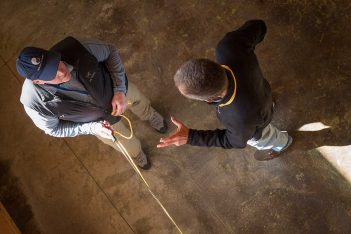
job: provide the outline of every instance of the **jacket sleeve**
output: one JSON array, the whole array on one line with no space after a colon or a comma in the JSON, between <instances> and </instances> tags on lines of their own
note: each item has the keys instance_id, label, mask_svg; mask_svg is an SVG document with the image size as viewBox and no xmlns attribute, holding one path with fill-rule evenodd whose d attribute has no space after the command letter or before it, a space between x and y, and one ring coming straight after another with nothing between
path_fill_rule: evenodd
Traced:
<instances>
[{"instance_id":1,"label":"jacket sleeve","mask_svg":"<svg viewBox=\"0 0 351 234\"><path fill-rule=\"evenodd\" d=\"M74 137L78 135L82 135L95 134L93 130L97 122L81 123L76 123L68 121L61 120L56 117L42 114L28 107L24 106L24 108L27 114L32 120L37 127L45 132L45 133L54 137Z\"/></svg>"},{"instance_id":2,"label":"jacket sleeve","mask_svg":"<svg viewBox=\"0 0 351 234\"><path fill-rule=\"evenodd\" d=\"M246 123L239 124L235 123L234 125L227 126L226 125L227 129L203 130L189 129L189 134L187 144L194 145L192 146L221 147L226 149L235 148L245 148L248 140L252 138L255 132L256 128L253 124L244 124Z\"/></svg>"},{"instance_id":3,"label":"jacket sleeve","mask_svg":"<svg viewBox=\"0 0 351 234\"><path fill-rule=\"evenodd\" d=\"M267 31L266 23L262 20L250 20L245 23L238 29L234 31L227 33L224 39L228 43L234 43L244 45L245 47L246 48L250 50L254 50L256 45L261 42L264 38Z\"/></svg>"},{"instance_id":4,"label":"jacket sleeve","mask_svg":"<svg viewBox=\"0 0 351 234\"><path fill-rule=\"evenodd\" d=\"M96 40L79 39L83 46L93 55L94 55L98 62L105 62L106 66L110 73L113 83L113 88L114 92L122 92L126 94L127 90L126 85L126 79L125 70L121 59L117 49L113 45L103 42Z\"/></svg>"}]
</instances>

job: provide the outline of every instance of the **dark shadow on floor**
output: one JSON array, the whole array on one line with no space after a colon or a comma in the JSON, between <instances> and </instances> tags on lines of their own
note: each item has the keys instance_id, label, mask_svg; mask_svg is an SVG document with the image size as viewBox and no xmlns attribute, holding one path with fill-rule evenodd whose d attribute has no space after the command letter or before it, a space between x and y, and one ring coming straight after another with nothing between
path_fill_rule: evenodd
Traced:
<instances>
[{"instance_id":1,"label":"dark shadow on floor","mask_svg":"<svg viewBox=\"0 0 351 234\"><path fill-rule=\"evenodd\" d=\"M350 77L351 71L351 38L344 33L351 30L348 18L350 17L350 2L342 0L324 1L312 0L314 1L291 1L284 3L278 1L268 10L272 16L272 25L268 25L270 40L265 41L265 45L272 48L277 45L273 50L279 52L279 59L274 60L276 53L269 51L260 55L274 58L272 63L269 58L270 63L263 65L268 70L265 74L271 85L277 104L273 123L282 129L290 131L295 137L294 149L304 151L314 149L321 146L342 146L351 145L351 81ZM319 122L331 127L330 128L317 131L297 131L302 125Z\"/></svg>"},{"instance_id":2,"label":"dark shadow on floor","mask_svg":"<svg viewBox=\"0 0 351 234\"><path fill-rule=\"evenodd\" d=\"M10 215L22 233L35 234L41 233L38 228L35 222L31 207L28 205L27 200L25 196L21 190L20 185L17 178L10 174L11 161L0 161L0 199L3 204Z\"/></svg>"}]
</instances>

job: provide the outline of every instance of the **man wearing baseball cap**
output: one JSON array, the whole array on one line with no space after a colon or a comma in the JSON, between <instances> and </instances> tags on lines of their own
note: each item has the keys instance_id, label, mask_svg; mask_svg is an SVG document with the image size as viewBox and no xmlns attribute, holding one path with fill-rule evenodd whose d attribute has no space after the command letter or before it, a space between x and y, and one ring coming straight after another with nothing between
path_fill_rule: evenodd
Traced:
<instances>
[{"instance_id":1,"label":"man wearing baseball cap","mask_svg":"<svg viewBox=\"0 0 351 234\"><path fill-rule=\"evenodd\" d=\"M119 116L128 108L142 120L148 120L151 126L160 133L165 133L168 129L163 117L151 107L150 102L137 88L134 84L128 81L121 59L116 48L110 44L94 40L78 40L72 37L67 37L48 50L32 47L26 47L20 53L16 62L17 71L25 79L20 100L26 112L38 128L42 129L45 133L55 137L73 137L79 135L93 134L103 142L119 150L111 140L112 136L112 129L128 136L129 131L120 120ZM134 135L131 139L119 139L129 153L135 160L138 166L144 169L150 168L150 162L141 147L139 140Z\"/></svg>"}]
</instances>

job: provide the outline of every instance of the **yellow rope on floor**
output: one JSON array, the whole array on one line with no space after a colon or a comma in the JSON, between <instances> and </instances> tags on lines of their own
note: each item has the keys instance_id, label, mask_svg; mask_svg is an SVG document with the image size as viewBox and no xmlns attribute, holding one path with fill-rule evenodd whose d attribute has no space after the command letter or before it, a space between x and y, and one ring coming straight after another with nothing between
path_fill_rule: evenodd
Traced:
<instances>
[{"instance_id":1,"label":"yellow rope on floor","mask_svg":"<svg viewBox=\"0 0 351 234\"><path fill-rule=\"evenodd\" d=\"M179 232L179 233L183 234L181 230L169 213L157 197L152 191L149 185L140 171L137 165L136 165L126 149L125 148L115 135L113 135L115 140L114 141L114 142L118 147L127 160L135 171L139 176L146 186L149 192L157 202L167 216L172 222ZM131 122L126 116L122 115L119 115L123 118L128 122L131 134L129 135L131 136L126 136L114 130L113 129L113 134L116 134L123 138L127 139L131 139L133 136L133 131L132 127Z\"/></svg>"}]
</instances>

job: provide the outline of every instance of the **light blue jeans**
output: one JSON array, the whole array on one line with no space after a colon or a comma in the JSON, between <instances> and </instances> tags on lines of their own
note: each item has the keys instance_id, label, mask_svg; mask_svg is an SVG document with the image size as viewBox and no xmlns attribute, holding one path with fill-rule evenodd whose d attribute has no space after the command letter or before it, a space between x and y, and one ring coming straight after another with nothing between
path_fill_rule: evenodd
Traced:
<instances>
[{"instance_id":1,"label":"light blue jeans","mask_svg":"<svg viewBox=\"0 0 351 234\"><path fill-rule=\"evenodd\" d=\"M288 133L285 131L281 131L271 124L270 124L263 129L261 139L257 140L253 138L248 141L247 144L254 147L259 150L264 150L273 149L273 150L278 152L280 151L287 145L289 137Z\"/></svg>"}]
</instances>

